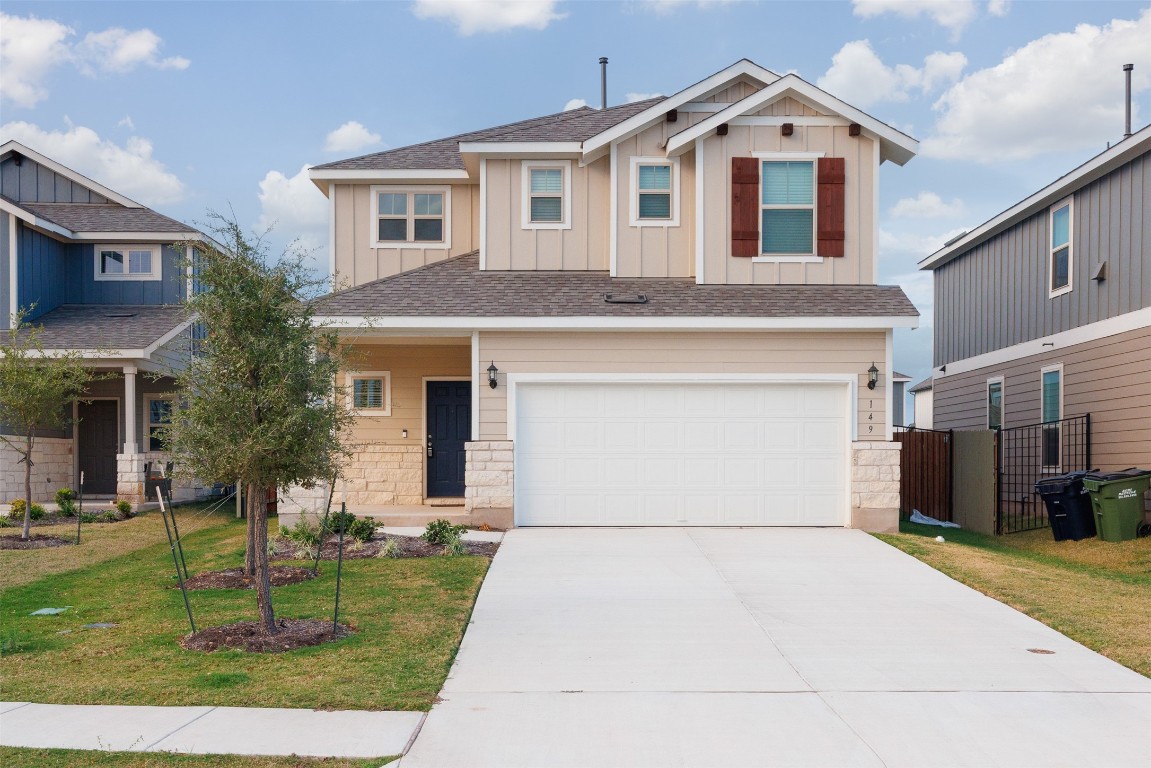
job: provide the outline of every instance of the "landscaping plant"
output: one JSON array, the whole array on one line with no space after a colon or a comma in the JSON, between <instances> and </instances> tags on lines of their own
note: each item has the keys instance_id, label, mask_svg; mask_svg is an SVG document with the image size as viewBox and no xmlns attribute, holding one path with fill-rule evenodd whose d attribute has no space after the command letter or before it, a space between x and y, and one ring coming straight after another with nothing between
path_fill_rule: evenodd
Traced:
<instances>
[{"instance_id":1,"label":"landscaping plant","mask_svg":"<svg viewBox=\"0 0 1151 768\"><path fill-rule=\"evenodd\" d=\"M132 517L133 513L133 509L131 503L126 500L117 500L114 505L117 511L126 519Z\"/></svg>"},{"instance_id":2,"label":"landscaping plant","mask_svg":"<svg viewBox=\"0 0 1151 768\"><path fill-rule=\"evenodd\" d=\"M39 521L45 516L46 512L42 505L34 503L29 508L24 499L16 499L11 502L8 517L12 520L18 520Z\"/></svg>"},{"instance_id":3,"label":"landscaping plant","mask_svg":"<svg viewBox=\"0 0 1151 768\"><path fill-rule=\"evenodd\" d=\"M55 500L60 515L67 517L71 517L75 516L77 509L75 501L75 494L73 490L69 488L61 488L56 491Z\"/></svg>"},{"instance_id":4,"label":"landscaping plant","mask_svg":"<svg viewBox=\"0 0 1151 768\"><path fill-rule=\"evenodd\" d=\"M427 543L442 545L448 545L452 538L459 538L466 529L466 526L460 525L452 525L448 520L442 519L438 519L429 522L426 527L422 537Z\"/></svg>"}]
</instances>

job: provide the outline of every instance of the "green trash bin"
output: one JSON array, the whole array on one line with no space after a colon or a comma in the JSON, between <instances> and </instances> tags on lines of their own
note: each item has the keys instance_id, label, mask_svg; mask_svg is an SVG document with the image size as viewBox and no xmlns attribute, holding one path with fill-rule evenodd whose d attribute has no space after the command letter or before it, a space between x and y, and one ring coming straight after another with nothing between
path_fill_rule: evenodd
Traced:
<instances>
[{"instance_id":1,"label":"green trash bin","mask_svg":"<svg viewBox=\"0 0 1151 768\"><path fill-rule=\"evenodd\" d=\"M1144 495L1151 486L1151 471L1133 468L1124 471L1107 473L1089 473L1083 479L1083 487L1089 493L1099 538L1108 541L1127 541L1146 534L1147 527L1144 522Z\"/></svg>"}]
</instances>

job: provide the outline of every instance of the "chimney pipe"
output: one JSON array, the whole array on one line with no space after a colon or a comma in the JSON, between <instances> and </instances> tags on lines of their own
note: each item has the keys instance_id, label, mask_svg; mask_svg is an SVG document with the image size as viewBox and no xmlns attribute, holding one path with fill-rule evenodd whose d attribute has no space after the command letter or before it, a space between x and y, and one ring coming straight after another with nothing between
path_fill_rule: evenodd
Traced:
<instances>
[{"instance_id":1,"label":"chimney pipe","mask_svg":"<svg viewBox=\"0 0 1151 768\"><path fill-rule=\"evenodd\" d=\"M1128 63L1123 65L1123 69L1126 74L1126 99L1125 122L1125 138L1132 136L1131 124L1132 96L1131 86L1132 78L1133 63Z\"/></svg>"},{"instance_id":2,"label":"chimney pipe","mask_svg":"<svg viewBox=\"0 0 1151 768\"><path fill-rule=\"evenodd\" d=\"M600 56L600 109L608 109L608 56ZM1130 85L1128 85L1128 92L1130 92Z\"/></svg>"}]
</instances>

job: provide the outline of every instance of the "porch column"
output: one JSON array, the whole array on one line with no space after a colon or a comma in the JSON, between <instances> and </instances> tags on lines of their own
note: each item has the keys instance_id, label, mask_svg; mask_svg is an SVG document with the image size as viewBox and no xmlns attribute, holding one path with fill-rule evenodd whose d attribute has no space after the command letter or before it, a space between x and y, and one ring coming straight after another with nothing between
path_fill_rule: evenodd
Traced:
<instances>
[{"instance_id":1,"label":"porch column","mask_svg":"<svg viewBox=\"0 0 1151 768\"><path fill-rule=\"evenodd\" d=\"M136 395L136 375L138 369L134 366L124 366L123 370L124 376L124 416L125 438L123 448L123 454L134 454L138 453L136 415L135 411Z\"/></svg>"}]
</instances>

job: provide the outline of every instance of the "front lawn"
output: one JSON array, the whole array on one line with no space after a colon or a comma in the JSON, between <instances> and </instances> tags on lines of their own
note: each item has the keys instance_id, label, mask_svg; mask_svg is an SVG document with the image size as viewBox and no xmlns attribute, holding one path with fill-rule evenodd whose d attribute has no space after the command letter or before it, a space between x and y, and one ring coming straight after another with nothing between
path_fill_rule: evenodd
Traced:
<instances>
[{"instance_id":1,"label":"front lawn","mask_svg":"<svg viewBox=\"0 0 1151 768\"><path fill-rule=\"evenodd\" d=\"M0 747L0 764L8 768L72 768L76 766L99 766L103 768L376 768L396 758L362 759L317 758L220 755L192 755L167 753L105 752L74 750Z\"/></svg>"},{"instance_id":2,"label":"front lawn","mask_svg":"<svg viewBox=\"0 0 1151 768\"><path fill-rule=\"evenodd\" d=\"M946 574L1042 622L1086 646L1146 676L1151 676L1151 623L1148 619L1148 608L1151 604L1151 537L1124 542L1107 542L1097 539L1055 542L1049 529L994 537L961 530L901 522L899 534L877 535L883 540ZM933 540L940 534L947 540L942 544Z\"/></svg>"},{"instance_id":3,"label":"front lawn","mask_svg":"<svg viewBox=\"0 0 1151 768\"><path fill-rule=\"evenodd\" d=\"M277 654L251 654L235 651L208 653L183 650L176 641L190 630L158 511L107 528L134 530L131 546L118 538L109 545L130 551L105 560L90 553L102 545L95 537L79 547L0 553L0 574L17 575L23 570L46 571L36 557L65 551L90 564L77 568L58 562L59 571L0 590L3 696L5 700L76 704L200 705L385 710L428 710L448 673L489 561L485 557L371 558L344 561L340 621L355 628L355 635L338 642ZM242 565L245 524L226 511L211 513L196 508L183 510L180 523L191 573ZM318 580L273 589L277 617L332 619L336 564L323 562ZM197 628L257 618L253 590L203 590L190 593ZM29 616L39 608L69 606L66 612L53 616ZM116 627L84 629L82 624L113 622Z\"/></svg>"}]
</instances>

